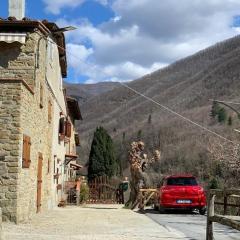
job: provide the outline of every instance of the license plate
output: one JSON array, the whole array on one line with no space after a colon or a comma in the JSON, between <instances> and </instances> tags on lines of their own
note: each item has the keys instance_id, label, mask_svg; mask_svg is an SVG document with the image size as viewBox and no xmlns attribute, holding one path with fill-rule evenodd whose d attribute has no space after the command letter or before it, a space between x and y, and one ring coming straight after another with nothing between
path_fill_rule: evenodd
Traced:
<instances>
[{"instance_id":1,"label":"license plate","mask_svg":"<svg viewBox=\"0 0 240 240\"><path fill-rule=\"evenodd\" d=\"M190 200L177 200L176 202L180 204L189 204L193 202Z\"/></svg>"}]
</instances>

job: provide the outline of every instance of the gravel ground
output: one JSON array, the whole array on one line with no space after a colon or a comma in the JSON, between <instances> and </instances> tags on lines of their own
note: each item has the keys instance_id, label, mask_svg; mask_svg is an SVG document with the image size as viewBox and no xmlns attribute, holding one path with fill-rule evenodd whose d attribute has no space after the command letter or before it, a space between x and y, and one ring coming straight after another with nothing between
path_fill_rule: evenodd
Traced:
<instances>
[{"instance_id":1,"label":"gravel ground","mask_svg":"<svg viewBox=\"0 0 240 240\"><path fill-rule=\"evenodd\" d=\"M11 223L4 223L3 228L6 240L63 240L115 240L137 240L174 239L187 239L184 235L176 230L159 225L144 215L130 210L124 209L118 205L91 205L84 207L73 207L59 208L44 214L38 214L32 219L30 223L16 225Z\"/></svg>"}]
</instances>

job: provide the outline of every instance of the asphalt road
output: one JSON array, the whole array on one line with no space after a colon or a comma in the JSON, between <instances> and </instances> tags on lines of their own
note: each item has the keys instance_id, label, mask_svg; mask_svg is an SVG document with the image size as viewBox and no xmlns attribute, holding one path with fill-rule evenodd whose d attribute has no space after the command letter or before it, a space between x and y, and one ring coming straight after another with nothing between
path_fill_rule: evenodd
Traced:
<instances>
[{"instance_id":1,"label":"asphalt road","mask_svg":"<svg viewBox=\"0 0 240 240\"><path fill-rule=\"evenodd\" d=\"M181 232L185 235L187 240L205 240L206 230L206 216L202 216L197 213L192 213L192 214L180 212L169 212L166 214L160 214L156 211L148 209L146 211L146 215L153 220L171 231L170 229L174 229ZM217 240L240 240L240 232L232 229L225 226L214 223L214 238Z\"/></svg>"}]
</instances>

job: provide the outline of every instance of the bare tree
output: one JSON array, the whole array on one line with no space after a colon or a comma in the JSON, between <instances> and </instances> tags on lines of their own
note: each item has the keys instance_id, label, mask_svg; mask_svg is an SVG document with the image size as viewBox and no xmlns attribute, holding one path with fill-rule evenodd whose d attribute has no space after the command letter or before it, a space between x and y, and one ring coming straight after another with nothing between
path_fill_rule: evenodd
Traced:
<instances>
[{"instance_id":1,"label":"bare tree","mask_svg":"<svg viewBox=\"0 0 240 240\"><path fill-rule=\"evenodd\" d=\"M147 186L148 177L146 172L145 171L146 169L150 167L151 164L160 160L160 151L156 150L155 151L152 158L148 158L147 154L143 154L144 148L144 144L141 140L137 142L133 142L131 145L131 149L129 152L129 159L131 175L131 183L130 181L131 189L130 198L127 204L130 205L134 206L138 199L139 193L140 193L140 189Z\"/></svg>"},{"instance_id":2,"label":"bare tree","mask_svg":"<svg viewBox=\"0 0 240 240\"><path fill-rule=\"evenodd\" d=\"M219 139L213 138L212 137L209 141L208 147L207 149L209 153L210 157L213 161L217 161L225 165L226 166L228 171L238 173L240 172L240 148L239 144L229 143L224 142Z\"/></svg>"}]
</instances>

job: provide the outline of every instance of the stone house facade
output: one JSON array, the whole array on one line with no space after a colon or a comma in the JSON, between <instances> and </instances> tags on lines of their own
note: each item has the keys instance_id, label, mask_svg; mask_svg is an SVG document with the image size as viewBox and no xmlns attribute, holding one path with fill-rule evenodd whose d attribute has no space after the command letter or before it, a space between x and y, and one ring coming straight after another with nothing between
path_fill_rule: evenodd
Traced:
<instances>
[{"instance_id":1,"label":"stone house facade","mask_svg":"<svg viewBox=\"0 0 240 240\"><path fill-rule=\"evenodd\" d=\"M59 200L59 194L62 190L59 186L64 179L64 175L67 140L65 124L70 115L61 79L67 75L67 67L64 35L60 32L56 24L45 21L33 21L28 19L20 20L10 18L6 20L0 20L0 208L2 208L3 220L18 222L27 221L34 213L50 209L57 205ZM59 132L62 121L64 125L64 134ZM79 108L73 111L80 112ZM71 144L76 144L73 140Z\"/></svg>"}]
</instances>

